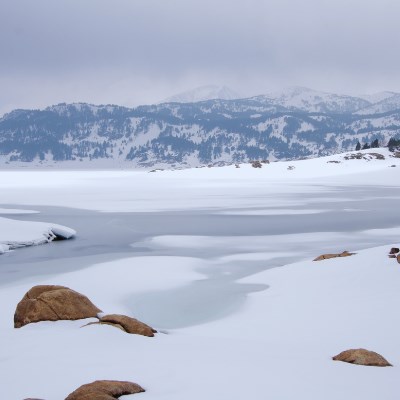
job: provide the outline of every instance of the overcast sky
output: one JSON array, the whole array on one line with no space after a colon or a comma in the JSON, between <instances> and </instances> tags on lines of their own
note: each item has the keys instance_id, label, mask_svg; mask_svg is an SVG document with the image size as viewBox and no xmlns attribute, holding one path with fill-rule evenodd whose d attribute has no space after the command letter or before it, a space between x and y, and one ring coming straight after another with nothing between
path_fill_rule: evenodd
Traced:
<instances>
[{"instance_id":1,"label":"overcast sky","mask_svg":"<svg viewBox=\"0 0 400 400\"><path fill-rule=\"evenodd\" d=\"M400 0L107 0L0 0L0 114L15 108L40 108L54 103L82 101L100 104L110 103L131 106L156 102L182 91L206 84L226 85L244 95L254 95L293 85L305 86L321 90L353 94L387 90L400 91Z\"/></svg>"}]
</instances>

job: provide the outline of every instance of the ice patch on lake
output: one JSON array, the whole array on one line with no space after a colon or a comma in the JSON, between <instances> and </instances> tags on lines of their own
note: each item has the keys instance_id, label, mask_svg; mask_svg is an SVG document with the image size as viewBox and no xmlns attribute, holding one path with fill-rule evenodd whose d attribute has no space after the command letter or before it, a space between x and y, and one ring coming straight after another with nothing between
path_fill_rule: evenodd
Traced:
<instances>
[{"instance_id":1,"label":"ice patch on lake","mask_svg":"<svg viewBox=\"0 0 400 400\"><path fill-rule=\"evenodd\" d=\"M0 208L0 215L13 215L32 214L36 214L40 212L38 211L32 210L18 209Z\"/></svg>"}]
</instances>

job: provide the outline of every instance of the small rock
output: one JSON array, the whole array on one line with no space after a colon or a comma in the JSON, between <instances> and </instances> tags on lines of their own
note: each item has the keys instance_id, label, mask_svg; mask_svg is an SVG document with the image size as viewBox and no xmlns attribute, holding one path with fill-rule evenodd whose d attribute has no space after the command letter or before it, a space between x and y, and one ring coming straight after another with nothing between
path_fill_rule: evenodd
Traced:
<instances>
[{"instance_id":1,"label":"small rock","mask_svg":"<svg viewBox=\"0 0 400 400\"><path fill-rule=\"evenodd\" d=\"M395 260L396 256L395 254L389 254L388 257L390 258L394 258Z\"/></svg>"},{"instance_id":2,"label":"small rock","mask_svg":"<svg viewBox=\"0 0 400 400\"><path fill-rule=\"evenodd\" d=\"M400 252L400 249L398 248L393 247L393 249L392 247L389 254L393 254L392 255L396 254Z\"/></svg>"},{"instance_id":3,"label":"small rock","mask_svg":"<svg viewBox=\"0 0 400 400\"><path fill-rule=\"evenodd\" d=\"M253 168L262 168L262 165L260 161L251 161L251 164Z\"/></svg>"},{"instance_id":4,"label":"small rock","mask_svg":"<svg viewBox=\"0 0 400 400\"><path fill-rule=\"evenodd\" d=\"M14 316L14 327L19 328L27 324L42 321L75 320L94 317L101 311L85 296L73 290L63 286L49 285L39 285L31 288L24 296L22 300L18 303Z\"/></svg>"},{"instance_id":5,"label":"small rock","mask_svg":"<svg viewBox=\"0 0 400 400\"><path fill-rule=\"evenodd\" d=\"M341 361L354 364L368 366L376 366L381 367L392 366L386 359L379 354L375 352L364 349L351 349L342 352L335 356L331 358L336 361Z\"/></svg>"},{"instance_id":6,"label":"small rock","mask_svg":"<svg viewBox=\"0 0 400 400\"><path fill-rule=\"evenodd\" d=\"M350 256L355 254L357 253L351 253L347 251L343 251L342 253L324 254L319 256L312 261L318 261L326 259L334 258L339 257L345 257Z\"/></svg>"},{"instance_id":7,"label":"small rock","mask_svg":"<svg viewBox=\"0 0 400 400\"><path fill-rule=\"evenodd\" d=\"M112 400L117 399L121 396L134 394L144 392L146 391L136 383L122 381L100 380L92 383L83 385L69 395L65 400Z\"/></svg>"},{"instance_id":8,"label":"small rock","mask_svg":"<svg viewBox=\"0 0 400 400\"><path fill-rule=\"evenodd\" d=\"M153 337L157 331L137 319L133 318L123 315L113 314L105 315L100 318L100 323L104 323L112 325L116 325L118 327L122 327L125 332L132 334L137 334L150 337Z\"/></svg>"}]
</instances>

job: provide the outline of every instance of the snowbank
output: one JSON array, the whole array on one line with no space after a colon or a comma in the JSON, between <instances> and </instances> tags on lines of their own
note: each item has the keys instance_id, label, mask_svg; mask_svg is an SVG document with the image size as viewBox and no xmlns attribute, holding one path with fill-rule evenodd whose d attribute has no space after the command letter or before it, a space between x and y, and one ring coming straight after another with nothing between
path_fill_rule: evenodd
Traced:
<instances>
[{"instance_id":1,"label":"snowbank","mask_svg":"<svg viewBox=\"0 0 400 400\"><path fill-rule=\"evenodd\" d=\"M68 239L76 235L76 231L70 228L61 225L49 223L14 220L8 218L0 217L0 254L15 248L42 244L50 242L57 238Z\"/></svg>"}]
</instances>

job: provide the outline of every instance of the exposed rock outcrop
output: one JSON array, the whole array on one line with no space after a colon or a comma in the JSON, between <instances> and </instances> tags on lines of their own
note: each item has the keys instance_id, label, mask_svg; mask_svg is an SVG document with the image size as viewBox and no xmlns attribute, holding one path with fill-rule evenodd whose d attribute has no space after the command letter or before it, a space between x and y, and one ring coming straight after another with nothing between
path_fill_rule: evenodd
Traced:
<instances>
[{"instance_id":1,"label":"exposed rock outcrop","mask_svg":"<svg viewBox=\"0 0 400 400\"><path fill-rule=\"evenodd\" d=\"M99 322L93 322L86 325L104 324L113 326L131 334L136 334L151 337L153 337L157 331L144 323L134 318L123 315L114 314L110 314L99 317Z\"/></svg>"},{"instance_id":2,"label":"exposed rock outcrop","mask_svg":"<svg viewBox=\"0 0 400 400\"><path fill-rule=\"evenodd\" d=\"M257 161L250 161L251 164L253 168L262 168L262 165L260 161L256 160Z\"/></svg>"},{"instance_id":3,"label":"exposed rock outcrop","mask_svg":"<svg viewBox=\"0 0 400 400\"><path fill-rule=\"evenodd\" d=\"M354 364L368 366L376 366L381 367L392 366L386 359L379 354L375 352L364 349L351 349L342 352L331 359L337 361L341 361Z\"/></svg>"},{"instance_id":4,"label":"exposed rock outcrop","mask_svg":"<svg viewBox=\"0 0 400 400\"><path fill-rule=\"evenodd\" d=\"M30 323L42 321L75 320L93 317L96 317L101 310L96 307L87 297L73 290L63 286L47 285L40 285L34 287L29 290L18 304L14 316L14 327L19 328Z\"/></svg>"},{"instance_id":5,"label":"exposed rock outcrop","mask_svg":"<svg viewBox=\"0 0 400 400\"><path fill-rule=\"evenodd\" d=\"M342 253L324 254L321 255L314 259L313 261L317 261L339 257L345 257L350 256L355 254L357 253L351 253L347 251L343 251Z\"/></svg>"},{"instance_id":6,"label":"exposed rock outcrop","mask_svg":"<svg viewBox=\"0 0 400 400\"><path fill-rule=\"evenodd\" d=\"M100 380L92 383L83 385L69 395L65 400L112 400L117 399L121 396L134 394L143 392L145 391L142 387L135 383L123 381Z\"/></svg>"}]
</instances>

